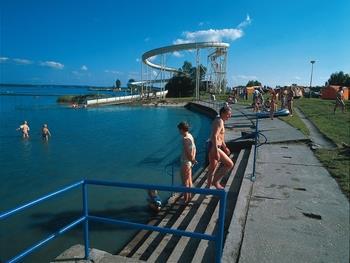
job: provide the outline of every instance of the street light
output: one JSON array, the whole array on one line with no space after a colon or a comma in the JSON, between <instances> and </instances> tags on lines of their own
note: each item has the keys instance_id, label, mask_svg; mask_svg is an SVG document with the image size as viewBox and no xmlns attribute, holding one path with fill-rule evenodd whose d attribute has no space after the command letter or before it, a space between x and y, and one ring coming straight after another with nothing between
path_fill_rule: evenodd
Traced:
<instances>
[{"instance_id":1,"label":"street light","mask_svg":"<svg viewBox=\"0 0 350 263\"><path fill-rule=\"evenodd\" d=\"M310 86L309 84L309 98L311 98L311 90L312 84L313 70L313 66L316 61L315 60L311 60L310 62L312 66L311 69Z\"/></svg>"},{"instance_id":2,"label":"street light","mask_svg":"<svg viewBox=\"0 0 350 263\"><path fill-rule=\"evenodd\" d=\"M312 85L313 71L313 66L316 61L315 60L311 60L310 63L312 64L311 71L310 86L310 90Z\"/></svg>"}]
</instances>

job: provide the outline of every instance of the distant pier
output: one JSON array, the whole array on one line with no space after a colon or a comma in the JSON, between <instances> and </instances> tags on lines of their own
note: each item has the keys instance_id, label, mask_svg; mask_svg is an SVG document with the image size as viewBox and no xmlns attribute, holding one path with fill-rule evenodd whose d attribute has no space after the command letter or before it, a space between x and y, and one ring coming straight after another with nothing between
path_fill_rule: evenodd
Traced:
<instances>
[{"instance_id":1,"label":"distant pier","mask_svg":"<svg viewBox=\"0 0 350 263\"><path fill-rule=\"evenodd\" d=\"M145 98L158 98L165 97L168 92L167 90L163 91L162 91L140 95L140 94L135 95L121 96L116 96L112 97L95 99L87 100L86 103L87 106L106 105L110 105L123 104L128 103L135 100Z\"/></svg>"}]
</instances>

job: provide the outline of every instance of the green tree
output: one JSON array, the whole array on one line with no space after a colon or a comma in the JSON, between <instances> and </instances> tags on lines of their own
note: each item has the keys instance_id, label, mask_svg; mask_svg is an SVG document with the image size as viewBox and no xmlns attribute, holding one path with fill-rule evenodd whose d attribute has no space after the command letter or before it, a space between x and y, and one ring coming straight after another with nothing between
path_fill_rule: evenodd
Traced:
<instances>
[{"instance_id":1,"label":"green tree","mask_svg":"<svg viewBox=\"0 0 350 263\"><path fill-rule=\"evenodd\" d=\"M246 86L248 87L255 86L261 86L261 83L259 81L255 80L252 80L248 81L248 82Z\"/></svg>"},{"instance_id":2,"label":"green tree","mask_svg":"<svg viewBox=\"0 0 350 263\"><path fill-rule=\"evenodd\" d=\"M194 90L194 86L192 80L188 76L180 75L182 74L177 74L169 80L170 81L166 84L165 89L169 91L168 92L167 97L186 97L193 96Z\"/></svg>"},{"instance_id":3,"label":"green tree","mask_svg":"<svg viewBox=\"0 0 350 263\"><path fill-rule=\"evenodd\" d=\"M165 87L168 91L167 97L186 97L193 96L195 88L196 78L196 67L193 67L191 63L186 60L183 65L179 70L177 74L171 78ZM205 66L199 65L200 72L199 70L200 87L199 85L200 90L206 90L206 85L200 80L203 80L205 76L207 70Z\"/></svg>"},{"instance_id":4,"label":"green tree","mask_svg":"<svg viewBox=\"0 0 350 263\"><path fill-rule=\"evenodd\" d=\"M118 78L115 83L116 88L119 89L121 86L121 82Z\"/></svg>"},{"instance_id":5,"label":"green tree","mask_svg":"<svg viewBox=\"0 0 350 263\"><path fill-rule=\"evenodd\" d=\"M336 72L331 74L330 78L328 80L325 84L328 85L334 85L345 86L350 87L350 75L348 74L344 74L344 72L342 71L338 72Z\"/></svg>"},{"instance_id":6,"label":"green tree","mask_svg":"<svg viewBox=\"0 0 350 263\"><path fill-rule=\"evenodd\" d=\"M192 69L192 64L190 62L186 61L185 61L181 69L182 72L185 73L190 74Z\"/></svg>"}]
</instances>

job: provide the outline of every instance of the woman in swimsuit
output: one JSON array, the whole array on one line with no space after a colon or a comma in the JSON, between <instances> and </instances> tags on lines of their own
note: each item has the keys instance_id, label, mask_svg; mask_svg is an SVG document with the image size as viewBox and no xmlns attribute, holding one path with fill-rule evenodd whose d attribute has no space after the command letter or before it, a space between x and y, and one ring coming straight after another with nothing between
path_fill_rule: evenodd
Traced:
<instances>
[{"instance_id":1,"label":"woman in swimsuit","mask_svg":"<svg viewBox=\"0 0 350 263\"><path fill-rule=\"evenodd\" d=\"M180 122L177 127L178 127L180 133L183 138L183 148L181 158L181 169L183 181L184 186L187 187L191 188L192 186L192 169L193 165L198 161L195 160L196 154L196 148L195 143L193 137L189 132L189 125L185 122ZM187 203L189 202L191 198L191 194L189 193L184 193L184 202Z\"/></svg>"}]
</instances>

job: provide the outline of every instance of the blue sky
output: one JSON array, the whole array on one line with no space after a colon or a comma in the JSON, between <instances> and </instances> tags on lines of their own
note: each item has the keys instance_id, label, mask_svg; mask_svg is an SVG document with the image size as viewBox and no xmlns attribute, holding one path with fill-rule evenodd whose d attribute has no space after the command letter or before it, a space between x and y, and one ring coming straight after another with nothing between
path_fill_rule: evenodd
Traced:
<instances>
[{"instance_id":1,"label":"blue sky","mask_svg":"<svg viewBox=\"0 0 350 263\"><path fill-rule=\"evenodd\" d=\"M49 1L31 0L0 0L0 79L0 83L62 84L112 86L118 77L124 86L129 78L140 79L141 70L140 57L146 51L184 41L219 40L230 44L227 68L227 78L230 86L245 84L252 79L256 79L266 85L288 85L295 83L302 85L309 85L311 68L310 60L315 60L313 85L322 85L329 77L331 73L338 71L350 72L350 41L349 26L350 0L321 1L311 0L302 0L208 1L204 0L200 1L111 1L95 0L83 1L53 0ZM179 54L170 54L167 62L175 67L180 67L186 59L195 64L194 52L183 52ZM202 63L206 65L205 52L202 52Z\"/></svg>"}]
</instances>

